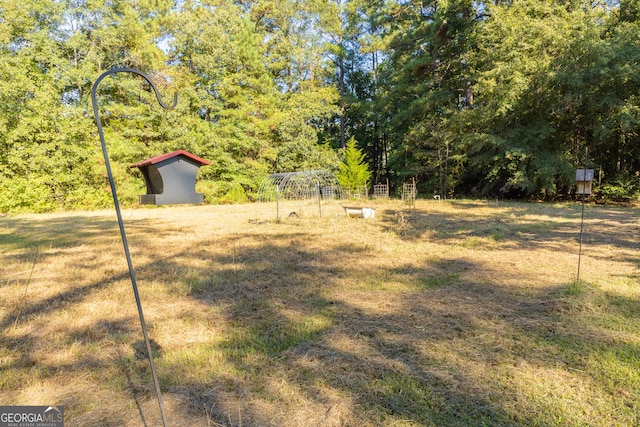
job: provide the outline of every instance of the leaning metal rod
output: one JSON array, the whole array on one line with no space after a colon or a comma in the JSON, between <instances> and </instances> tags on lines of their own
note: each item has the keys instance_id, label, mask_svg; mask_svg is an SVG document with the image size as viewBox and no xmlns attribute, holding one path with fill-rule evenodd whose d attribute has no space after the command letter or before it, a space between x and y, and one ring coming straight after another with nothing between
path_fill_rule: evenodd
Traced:
<instances>
[{"instance_id":1,"label":"leaning metal rod","mask_svg":"<svg viewBox=\"0 0 640 427\"><path fill-rule=\"evenodd\" d=\"M151 346L144 318L141 302L125 231L114 180L112 172L99 113L96 95L97 89L100 82L109 75L120 72L126 72L136 74L142 77L149 82L155 93L157 100L163 108L170 110L176 107L177 101L177 92L174 96L173 105L168 105L163 102L156 86L149 77L138 70L129 68L115 68L103 73L95 82L92 89L92 101L94 113L106 166L119 226L132 285L134 293L147 352L162 419L164 427L168 426L162 399L160 387L155 368Z\"/></svg>"},{"instance_id":2,"label":"leaning metal rod","mask_svg":"<svg viewBox=\"0 0 640 427\"><path fill-rule=\"evenodd\" d=\"M582 249L584 223L585 196L586 194L586 177L587 171L588 151L588 147L585 147L585 159L583 173L582 201L582 207L581 222L579 244L578 264L577 271L577 282L581 281L580 280L580 269Z\"/></svg>"}]
</instances>

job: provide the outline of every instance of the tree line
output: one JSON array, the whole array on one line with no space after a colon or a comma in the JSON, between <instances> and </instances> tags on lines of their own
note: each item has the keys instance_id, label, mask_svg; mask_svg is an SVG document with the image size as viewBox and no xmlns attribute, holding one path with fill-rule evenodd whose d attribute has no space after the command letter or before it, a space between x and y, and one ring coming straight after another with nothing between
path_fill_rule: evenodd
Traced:
<instances>
[{"instance_id":1,"label":"tree line","mask_svg":"<svg viewBox=\"0 0 640 427\"><path fill-rule=\"evenodd\" d=\"M144 80L128 75L113 75L103 81L97 95L121 202L133 204L144 191L144 180L129 164L181 148L212 161L200 174L199 189L214 203L252 200L261 180L270 173L316 169L340 170L348 140L354 140L371 172L370 184L390 182L392 189L415 177L422 195L533 198L569 197L574 187L575 170L585 164L596 171L596 187L601 197L637 200L640 194L640 0L609 1L545 0L475 1L463 0L44 0L0 1L0 211L39 211L109 206L110 196L91 106L91 86L101 73L114 67L133 67L150 74L167 100L178 92L178 107L170 112L160 109Z\"/></svg>"}]
</instances>

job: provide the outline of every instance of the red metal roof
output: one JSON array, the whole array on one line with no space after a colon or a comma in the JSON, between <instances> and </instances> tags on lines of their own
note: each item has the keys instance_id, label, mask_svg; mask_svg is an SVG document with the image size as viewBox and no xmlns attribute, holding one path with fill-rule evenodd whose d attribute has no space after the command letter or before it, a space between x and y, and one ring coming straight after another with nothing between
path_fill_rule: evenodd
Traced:
<instances>
[{"instance_id":1,"label":"red metal roof","mask_svg":"<svg viewBox=\"0 0 640 427\"><path fill-rule=\"evenodd\" d=\"M130 168L138 168L155 164L159 163L170 158L182 155L193 161L194 161L203 165L208 165L211 163L206 160L192 154L184 150L178 150L173 152L161 155L147 159L135 164L130 166Z\"/></svg>"}]
</instances>

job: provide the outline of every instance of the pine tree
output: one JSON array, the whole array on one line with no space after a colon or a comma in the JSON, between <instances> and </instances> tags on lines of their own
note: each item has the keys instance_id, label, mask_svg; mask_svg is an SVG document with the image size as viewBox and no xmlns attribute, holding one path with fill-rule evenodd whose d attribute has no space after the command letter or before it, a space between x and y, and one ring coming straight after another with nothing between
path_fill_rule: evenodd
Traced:
<instances>
[{"instance_id":1,"label":"pine tree","mask_svg":"<svg viewBox=\"0 0 640 427\"><path fill-rule=\"evenodd\" d=\"M337 178L341 186L352 193L356 192L358 188L366 186L372 175L368 165L365 160L365 155L356 145L356 141L353 136L346 144L343 163L340 165L340 169Z\"/></svg>"}]
</instances>

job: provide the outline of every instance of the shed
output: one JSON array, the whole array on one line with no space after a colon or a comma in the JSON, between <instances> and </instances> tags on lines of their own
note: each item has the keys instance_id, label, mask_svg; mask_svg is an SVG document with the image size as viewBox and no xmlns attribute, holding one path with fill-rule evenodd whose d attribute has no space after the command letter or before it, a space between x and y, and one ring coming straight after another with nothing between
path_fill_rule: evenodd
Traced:
<instances>
[{"instance_id":1,"label":"shed","mask_svg":"<svg viewBox=\"0 0 640 427\"><path fill-rule=\"evenodd\" d=\"M167 204L195 204L200 203L205 199L203 195L195 191L196 176L200 167L211 163L184 150L180 150L147 159L130 166L130 168L139 168L145 179L148 194L140 195L140 203L160 205Z\"/></svg>"}]
</instances>

